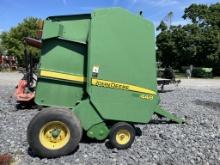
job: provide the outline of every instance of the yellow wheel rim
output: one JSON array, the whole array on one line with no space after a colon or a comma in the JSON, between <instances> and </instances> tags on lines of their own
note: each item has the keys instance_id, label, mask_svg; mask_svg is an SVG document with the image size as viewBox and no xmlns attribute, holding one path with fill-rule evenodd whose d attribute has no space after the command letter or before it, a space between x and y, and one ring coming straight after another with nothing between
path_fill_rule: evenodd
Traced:
<instances>
[{"instance_id":1,"label":"yellow wheel rim","mask_svg":"<svg viewBox=\"0 0 220 165\"><path fill-rule=\"evenodd\" d=\"M41 144L46 148L50 150L55 150L59 149L63 147L69 142L70 138L70 132L67 126L63 122L57 121L53 121L46 123L41 129L39 135L39 139Z\"/></svg>"},{"instance_id":2,"label":"yellow wheel rim","mask_svg":"<svg viewBox=\"0 0 220 165\"><path fill-rule=\"evenodd\" d=\"M129 131L124 129L123 130L119 130L116 134L116 142L121 145L125 145L126 144L130 141L131 137L131 135Z\"/></svg>"}]
</instances>

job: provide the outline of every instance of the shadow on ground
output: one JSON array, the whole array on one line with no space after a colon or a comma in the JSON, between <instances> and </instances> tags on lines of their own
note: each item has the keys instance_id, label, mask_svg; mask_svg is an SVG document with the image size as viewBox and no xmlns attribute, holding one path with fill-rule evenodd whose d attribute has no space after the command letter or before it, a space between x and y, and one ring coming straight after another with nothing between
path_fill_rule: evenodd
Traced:
<instances>
[{"instance_id":1,"label":"shadow on ground","mask_svg":"<svg viewBox=\"0 0 220 165\"><path fill-rule=\"evenodd\" d=\"M217 102L207 101L196 99L198 100L196 100L193 102L197 105L205 106L213 109L218 110L220 111L220 102Z\"/></svg>"}]
</instances>

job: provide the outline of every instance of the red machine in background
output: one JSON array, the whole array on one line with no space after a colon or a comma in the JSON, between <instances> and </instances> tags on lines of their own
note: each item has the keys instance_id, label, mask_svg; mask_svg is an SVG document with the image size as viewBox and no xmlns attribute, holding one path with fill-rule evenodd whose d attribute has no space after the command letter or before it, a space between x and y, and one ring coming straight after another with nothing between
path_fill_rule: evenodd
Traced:
<instances>
[{"instance_id":1,"label":"red machine in background","mask_svg":"<svg viewBox=\"0 0 220 165\"><path fill-rule=\"evenodd\" d=\"M12 70L16 70L17 68L17 61L16 57L12 56L13 55L6 56L0 55L0 70L8 70L8 69Z\"/></svg>"},{"instance_id":2,"label":"red machine in background","mask_svg":"<svg viewBox=\"0 0 220 165\"><path fill-rule=\"evenodd\" d=\"M26 51L28 50L26 48L24 52L25 58L25 69L23 72L24 76L23 77L18 83L15 94L16 96L16 100L17 104L16 105L17 109L30 108L36 108L36 104L34 103L35 93L35 89L37 77L34 71L36 67L37 61L33 61L33 58L30 52ZM37 22L39 30L36 33L36 39L28 37L25 37L24 40L25 45L29 45L36 48L41 49L41 41L43 26L44 22L43 21L39 21Z\"/></svg>"},{"instance_id":3,"label":"red machine in background","mask_svg":"<svg viewBox=\"0 0 220 165\"><path fill-rule=\"evenodd\" d=\"M16 90L15 94L16 98L16 108L18 109L31 108L35 105L34 101L35 93L35 85L36 79L34 78L33 67L34 67L32 57L30 53L29 54L25 48L24 55L25 53L25 70L23 70L23 74L24 74L23 78L19 81L17 87L16 85Z\"/></svg>"},{"instance_id":4,"label":"red machine in background","mask_svg":"<svg viewBox=\"0 0 220 165\"><path fill-rule=\"evenodd\" d=\"M23 77L18 83L15 94L16 98L16 103L17 101L16 108L19 109L32 108L36 108L36 104L34 103L35 91L35 85L37 77L35 73L34 72L36 65L36 61L33 61L33 58L30 52L29 52L25 49L24 53L25 57L25 70L23 70L24 77L23 75ZM26 39L25 37L25 43L34 47L39 48L41 47L41 41L27 37Z\"/></svg>"}]
</instances>

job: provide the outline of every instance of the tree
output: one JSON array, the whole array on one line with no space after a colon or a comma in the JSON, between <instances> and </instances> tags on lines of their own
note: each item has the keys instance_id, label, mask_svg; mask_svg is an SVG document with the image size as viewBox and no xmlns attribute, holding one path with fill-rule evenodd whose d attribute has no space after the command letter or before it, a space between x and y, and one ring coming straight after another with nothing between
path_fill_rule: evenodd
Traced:
<instances>
[{"instance_id":1,"label":"tree","mask_svg":"<svg viewBox=\"0 0 220 165\"><path fill-rule=\"evenodd\" d=\"M216 3L209 6L201 4L200 5L196 4L192 4L192 5L185 9L183 17L185 19L189 19L193 22L192 23L199 25L203 27L211 26L215 28L220 28L220 3Z\"/></svg>"},{"instance_id":2,"label":"tree","mask_svg":"<svg viewBox=\"0 0 220 165\"><path fill-rule=\"evenodd\" d=\"M175 68L176 64L173 62L177 61L175 59L177 54L176 51L177 51L175 45L175 44L172 39L172 32L170 29L169 31L167 27L162 21L160 25L158 28L158 30L161 30L160 36L158 37L157 38L157 45L158 49L157 54L157 58L158 58L163 62L163 66L169 67L167 66L174 66Z\"/></svg>"},{"instance_id":3,"label":"tree","mask_svg":"<svg viewBox=\"0 0 220 165\"><path fill-rule=\"evenodd\" d=\"M16 57L17 57L19 65L23 65L24 63L24 52L25 46L24 41L24 37L30 37L35 38L36 33L38 29L37 22L39 19L32 17L30 17L25 19L15 27L11 28L9 32L3 32L0 37L2 41L2 46L8 51L8 55L12 55ZM27 49L32 55L37 56L38 56L39 52L39 50L35 48L28 46L26 46Z\"/></svg>"},{"instance_id":4,"label":"tree","mask_svg":"<svg viewBox=\"0 0 220 165\"><path fill-rule=\"evenodd\" d=\"M2 45L1 44L0 42L0 55L2 55L4 51L4 49Z\"/></svg>"},{"instance_id":5,"label":"tree","mask_svg":"<svg viewBox=\"0 0 220 165\"><path fill-rule=\"evenodd\" d=\"M157 37L157 48L158 46L157 55L158 59L162 62L163 66L168 66L170 65L176 68L180 68L181 66L194 64L194 66L209 67L215 67L220 66L220 3L216 3L209 6L201 4L193 4L186 8L183 17L184 19L188 19L192 22L184 26L173 26L169 29L164 27L165 26L163 22L158 26L157 30L161 30L160 34Z\"/></svg>"}]
</instances>

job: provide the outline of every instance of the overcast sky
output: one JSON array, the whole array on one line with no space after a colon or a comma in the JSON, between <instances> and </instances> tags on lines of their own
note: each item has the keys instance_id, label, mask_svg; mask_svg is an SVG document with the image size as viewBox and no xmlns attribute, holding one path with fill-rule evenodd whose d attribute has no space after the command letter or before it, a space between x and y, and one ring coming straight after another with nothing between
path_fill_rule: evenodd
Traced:
<instances>
[{"instance_id":1,"label":"overcast sky","mask_svg":"<svg viewBox=\"0 0 220 165\"><path fill-rule=\"evenodd\" d=\"M156 27L162 19L166 16L168 12L172 11L174 13L172 21L172 25L181 24L185 24L184 20L181 18L184 12L184 8L188 6L192 3L197 3L210 4L220 2L220 0L0 0L0 31L8 31L11 27L15 26L25 18L29 16L39 17L44 19L49 16L54 15L82 13L89 13L96 8L115 7L122 7L127 9L134 13L137 13L142 10L144 14L144 17L154 22Z\"/></svg>"}]
</instances>

